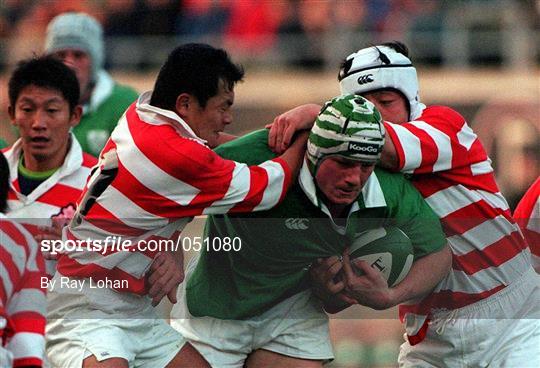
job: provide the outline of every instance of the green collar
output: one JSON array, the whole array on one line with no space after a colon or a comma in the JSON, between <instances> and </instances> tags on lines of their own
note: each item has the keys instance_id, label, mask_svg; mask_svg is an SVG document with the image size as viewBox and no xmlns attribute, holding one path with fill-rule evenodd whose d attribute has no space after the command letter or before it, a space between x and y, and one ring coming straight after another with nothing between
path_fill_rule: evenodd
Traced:
<instances>
[{"instance_id":1,"label":"green collar","mask_svg":"<svg viewBox=\"0 0 540 368\"><path fill-rule=\"evenodd\" d=\"M48 178L54 174L58 169L59 168L50 169L52 170L43 171L35 172L37 171L32 171L28 169L24 166L24 158L22 154L21 156L18 165L18 171L24 176L30 179L39 180L44 180Z\"/></svg>"}]
</instances>

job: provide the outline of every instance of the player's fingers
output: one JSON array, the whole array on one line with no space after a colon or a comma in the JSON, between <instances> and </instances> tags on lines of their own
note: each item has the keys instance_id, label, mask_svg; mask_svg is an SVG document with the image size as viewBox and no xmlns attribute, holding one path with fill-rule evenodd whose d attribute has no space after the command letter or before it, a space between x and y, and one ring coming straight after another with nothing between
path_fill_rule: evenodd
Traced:
<instances>
[{"instance_id":1,"label":"player's fingers","mask_svg":"<svg viewBox=\"0 0 540 368\"><path fill-rule=\"evenodd\" d=\"M162 266L165 262L165 258L163 254L159 252L155 256L150 267L150 272L151 272L157 269Z\"/></svg>"},{"instance_id":2,"label":"player's fingers","mask_svg":"<svg viewBox=\"0 0 540 368\"><path fill-rule=\"evenodd\" d=\"M355 275L354 271L352 267L349 255L347 251L348 250L346 250L343 255L343 259L342 264L343 262L343 266L342 268L345 275L345 277L349 282L353 280Z\"/></svg>"},{"instance_id":3,"label":"player's fingers","mask_svg":"<svg viewBox=\"0 0 540 368\"><path fill-rule=\"evenodd\" d=\"M268 141L268 145L272 151L276 152L276 133L277 127L276 120L274 120L274 122L269 126Z\"/></svg>"},{"instance_id":4,"label":"player's fingers","mask_svg":"<svg viewBox=\"0 0 540 368\"><path fill-rule=\"evenodd\" d=\"M380 273L369 265L368 263L362 260L356 260L353 261L354 266L363 272L366 277L373 280L378 278Z\"/></svg>"},{"instance_id":5,"label":"player's fingers","mask_svg":"<svg viewBox=\"0 0 540 368\"><path fill-rule=\"evenodd\" d=\"M275 148L278 153L284 152L282 143L283 139L284 131L287 125L282 121L278 124L274 124L278 127L276 127Z\"/></svg>"},{"instance_id":6,"label":"player's fingers","mask_svg":"<svg viewBox=\"0 0 540 368\"><path fill-rule=\"evenodd\" d=\"M332 294L336 294L344 290L345 286L346 286L344 281L342 280L336 282L332 280L326 284L327 291Z\"/></svg>"},{"instance_id":7,"label":"player's fingers","mask_svg":"<svg viewBox=\"0 0 540 368\"><path fill-rule=\"evenodd\" d=\"M283 151L287 149L290 145L294 135L296 132L295 127L290 124L288 124L285 128L283 132L283 136L281 144L281 147Z\"/></svg>"},{"instance_id":8,"label":"player's fingers","mask_svg":"<svg viewBox=\"0 0 540 368\"><path fill-rule=\"evenodd\" d=\"M176 304L177 302L177 292L178 286L175 286L167 295L167 296L169 300L172 304Z\"/></svg>"},{"instance_id":9,"label":"player's fingers","mask_svg":"<svg viewBox=\"0 0 540 368\"><path fill-rule=\"evenodd\" d=\"M336 256L332 256L322 260L321 265L323 267L327 269L330 269L333 265L342 263L341 262L341 257Z\"/></svg>"},{"instance_id":10,"label":"player's fingers","mask_svg":"<svg viewBox=\"0 0 540 368\"><path fill-rule=\"evenodd\" d=\"M328 278L332 280L333 280L338 273L342 270L343 266L342 262L334 262L328 269L326 273Z\"/></svg>"}]
</instances>

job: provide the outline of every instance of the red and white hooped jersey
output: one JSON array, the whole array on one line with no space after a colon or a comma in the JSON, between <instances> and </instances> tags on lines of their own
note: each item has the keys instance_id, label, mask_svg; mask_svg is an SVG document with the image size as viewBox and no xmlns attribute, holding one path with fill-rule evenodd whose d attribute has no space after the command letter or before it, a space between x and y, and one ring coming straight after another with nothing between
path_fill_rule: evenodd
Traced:
<instances>
[{"instance_id":1,"label":"red and white hooped jersey","mask_svg":"<svg viewBox=\"0 0 540 368\"><path fill-rule=\"evenodd\" d=\"M518 204L514 212L514 217L521 228L524 235L530 247L532 256L533 265L537 273L540 273L540 178L538 178L527 191Z\"/></svg>"},{"instance_id":2,"label":"red and white hooped jersey","mask_svg":"<svg viewBox=\"0 0 540 368\"><path fill-rule=\"evenodd\" d=\"M0 213L0 335L3 346L13 354L13 366L41 366L45 352L46 290L41 288L41 279L45 274L45 268L43 259L36 243L30 234L19 224L12 220L8 220Z\"/></svg>"},{"instance_id":3,"label":"red and white hooped jersey","mask_svg":"<svg viewBox=\"0 0 540 368\"><path fill-rule=\"evenodd\" d=\"M90 239L102 241L114 237L125 244L129 240L132 245L128 251L113 249L68 252L60 257L58 269L62 275L97 279L126 280L128 286L123 285L119 290L145 295L144 276L157 250L145 248L149 240L176 240L185 226L194 216L232 212L248 212L268 209L276 205L283 197L291 182L290 168L280 157L254 167L221 158L206 145L179 116L172 112L149 105L150 93L141 95L137 102L128 108L102 152L98 168L91 177L78 205L78 213L66 232L67 239L73 241Z\"/></svg>"},{"instance_id":4,"label":"red and white hooped jersey","mask_svg":"<svg viewBox=\"0 0 540 368\"><path fill-rule=\"evenodd\" d=\"M75 211L75 207L87 181L92 168L97 162L96 158L82 151L81 147L74 135L70 134L71 144L63 163L53 175L43 182L29 194L25 195L20 192L18 169L19 160L22 154L22 145L20 139L7 149L4 153L9 165L10 173L10 186L7 200L8 208L6 216L15 219L21 224L34 236L40 233L39 226L52 226L53 219L57 219L62 223L67 223ZM56 262L52 260L46 260L48 275L53 276Z\"/></svg>"},{"instance_id":5,"label":"red and white hooped jersey","mask_svg":"<svg viewBox=\"0 0 540 368\"><path fill-rule=\"evenodd\" d=\"M440 218L453 254L452 269L431 294L418 303L400 305L400 317L405 320L410 343L421 341L427 316L436 311L457 309L484 299L505 288L530 268L530 252L517 224L512 217L507 202L498 189L489 157L478 138L460 114L447 107L433 106L424 109L421 115L413 121L401 125L385 123L388 134L396 148L400 170L411 175L412 182Z\"/></svg>"}]
</instances>

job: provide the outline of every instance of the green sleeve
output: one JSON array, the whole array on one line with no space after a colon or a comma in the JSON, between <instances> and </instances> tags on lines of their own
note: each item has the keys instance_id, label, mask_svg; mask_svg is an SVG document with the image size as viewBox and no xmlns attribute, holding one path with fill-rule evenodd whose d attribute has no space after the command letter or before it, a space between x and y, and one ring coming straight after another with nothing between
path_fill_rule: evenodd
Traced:
<instances>
[{"instance_id":1,"label":"green sleeve","mask_svg":"<svg viewBox=\"0 0 540 368\"><path fill-rule=\"evenodd\" d=\"M447 242L440 220L415 187L401 174L388 174L387 176L383 175L381 182L388 182L388 178L397 190L384 191L391 194L386 199L389 205L390 217L395 218L398 227L408 235L412 242L415 254L415 260L428 254L436 252L442 249Z\"/></svg>"},{"instance_id":2,"label":"green sleeve","mask_svg":"<svg viewBox=\"0 0 540 368\"><path fill-rule=\"evenodd\" d=\"M276 157L276 154L272 152L268 146L268 129L261 129L245 135L223 144L215 148L215 152L222 157L231 160L248 164L249 165L257 165Z\"/></svg>"}]
</instances>

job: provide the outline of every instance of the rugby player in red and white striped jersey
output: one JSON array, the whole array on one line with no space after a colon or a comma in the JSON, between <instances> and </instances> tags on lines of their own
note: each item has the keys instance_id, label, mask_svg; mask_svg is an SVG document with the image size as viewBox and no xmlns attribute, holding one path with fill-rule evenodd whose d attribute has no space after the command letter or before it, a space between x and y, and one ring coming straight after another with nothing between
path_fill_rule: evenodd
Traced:
<instances>
[{"instance_id":1,"label":"rugby player in red and white striped jersey","mask_svg":"<svg viewBox=\"0 0 540 368\"><path fill-rule=\"evenodd\" d=\"M62 63L51 57L42 57L21 61L9 78L9 113L12 125L17 128L20 138L11 146L6 149L5 154L10 170L10 184L6 217L15 218L35 237L39 244L42 239L60 238L61 228L68 222L75 210L75 204L81 194L90 173L91 167L97 163L97 159L83 152L75 137L70 133L70 129L79 123L82 109L78 104L79 94L79 84L73 71ZM49 258L46 263L48 273L51 277L55 271L56 262Z\"/></svg>"},{"instance_id":2,"label":"rugby player in red and white striped jersey","mask_svg":"<svg viewBox=\"0 0 540 368\"><path fill-rule=\"evenodd\" d=\"M522 229L524 235L530 246L533 264L537 273L540 273L540 178L537 179L526 192L518 204L514 212L514 217Z\"/></svg>"},{"instance_id":3,"label":"rugby player in red and white striped jersey","mask_svg":"<svg viewBox=\"0 0 540 368\"><path fill-rule=\"evenodd\" d=\"M176 302L176 288L183 278L182 246L176 251L150 251L140 246L149 240L177 240L183 228L194 216L232 212L248 212L268 209L280 202L299 168L305 148L307 134L279 158L252 167L221 158L210 149L229 138L222 134L224 127L232 122L232 107L234 100L234 84L243 78L243 70L232 63L225 51L201 44L182 45L173 51L159 73L153 91L142 94L136 103L129 107L101 153L97 170L92 174L78 205L77 213L65 232L66 240L83 241L90 239L95 243L109 239L124 243L129 240L132 245L128 251L114 248L65 252L59 259L58 270L53 282L65 279L110 282L115 291L104 288L98 298L110 302L97 308L82 300L76 307L91 312L102 311L106 317L113 310L122 322L125 317L141 319L134 328L148 340L141 348L140 336L127 332L134 329L132 320L119 328L126 333L116 335L104 328L101 332L82 320L71 324L62 319L64 306L73 304L73 298L97 292L85 289L80 292L56 288L50 293L55 305L48 317L59 318L48 325L48 353L54 366L124 366L143 363L152 366L195 366L205 361L169 326L163 323L157 326L146 325L155 315L149 303L157 304L166 294L172 302ZM86 340L67 351L66 341L83 334ZM133 342L123 341L126 334ZM182 348L183 356L177 355Z\"/></svg>"},{"instance_id":4,"label":"rugby player in red and white striped jersey","mask_svg":"<svg viewBox=\"0 0 540 368\"><path fill-rule=\"evenodd\" d=\"M13 220L8 220L3 214L6 208L6 200L9 186L9 168L5 157L0 152L0 318L0 367L42 367L45 350L45 323L46 301L45 290L41 288L41 277L45 275L45 265L37 244L30 234L19 224Z\"/></svg>"},{"instance_id":5,"label":"rugby player in red and white striped jersey","mask_svg":"<svg viewBox=\"0 0 540 368\"><path fill-rule=\"evenodd\" d=\"M362 49L348 56L343 63L338 77L342 93L356 93L373 102L383 116L388 135L381 162L385 167L411 174L411 180L442 221L453 256L453 266L449 275L424 299L400 306L400 316L405 322L408 338L401 351L399 363L403 366L430 366L430 361L445 366L470 365L519 366L540 365L540 302L540 282L531 265L530 251L496 183L491 162L478 138L461 115L448 107L440 106L427 107L419 101L417 73L408 56L408 49L398 41ZM277 117L270 135L270 144L280 149L287 146L293 131L309 127L320 107L316 105L304 105ZM469 340L460 337L460 329L475 329ZM504 351L491 348L505 345Z\"/></svg>"}]
</instances>

